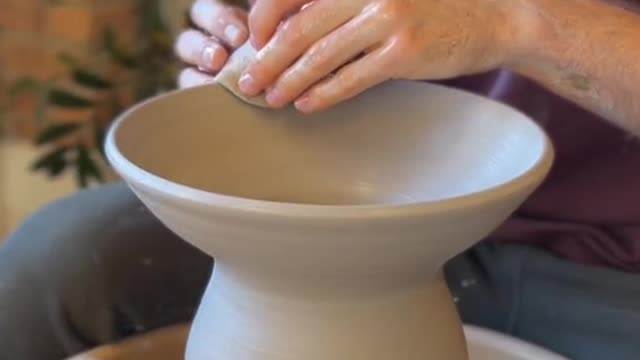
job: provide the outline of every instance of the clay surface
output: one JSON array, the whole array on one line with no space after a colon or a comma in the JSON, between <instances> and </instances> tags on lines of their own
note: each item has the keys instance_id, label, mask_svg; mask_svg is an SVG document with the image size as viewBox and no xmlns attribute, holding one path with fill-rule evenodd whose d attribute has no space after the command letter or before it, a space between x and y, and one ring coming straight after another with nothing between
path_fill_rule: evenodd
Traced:
<instances>
[{"instance_id":1,"label":"clay surface","mask_svg":"<svg viewBox=\"0 0 640 360\"><path fill-rule=\"evenodd\" d=\"M249 42L247 41L244 45L234 51L231 55L227 63L217 75L215 80L233 94L246 102L259 107L269 107L269 106L265 99L264 93L251 97L244 95L240 90L238 84L239 79L242 73L256 56L257 52Z\"/></svg>"},{"instance_id":2,"label":"clay surface","mask_svg":"<svg viewBox=\"0 0 640 360\"><path fill-rule=\"evenodd\" d=\"M183 360L184 349L191 324L183 324L135 337L120 343L104 346L74 357L68 360ZM465 326L465 333L469 348L470 360L569 360L534 345L488 330L472 326Z\"/></svg>"}]
</instances>

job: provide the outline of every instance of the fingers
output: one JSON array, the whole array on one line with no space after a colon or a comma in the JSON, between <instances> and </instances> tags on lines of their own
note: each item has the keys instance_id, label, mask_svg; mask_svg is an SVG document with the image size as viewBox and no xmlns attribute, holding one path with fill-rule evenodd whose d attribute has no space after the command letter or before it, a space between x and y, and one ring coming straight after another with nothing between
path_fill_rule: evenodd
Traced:
<instances>
[{"instance_id":1,"label":"fingers","mask_svg":"<svg viewBox=\"0 0 640 360\"><path fill-rule=\"evenodd\" d=\"M358 1L342 1L338 2L318 0L288 19L283 24L269 41L267 45L260 50L255 61L247 68L240 82L240 89L249 96L255 96L274 83L279 76L301 56L306 52L308 48L354 17L358 11ZM325 50L321 47L330 43L321 43L315 53L320 53ZM259 0L256 5L267 3L271 0ZM261 20L273 15L261 15Z\"/></svg>"},{"instance_id":2,"label":"fingers","mask_svg":"<svg viewBox=\"0 0 640 360\"><path fill-rule=\"evenodd\" d=\"M214 77L205 73L199 71L193 68L188 68L183 70L180 74L178 78L178 84L179 88L183 89L192 87L199 86L214 82Z\"/></svg>"},{"instance_id":3,"label":"fingers","mask_svg":"<svg viewBox=\"0 0 640 360\"><path fill-rule=\"evenodd\" d=\"M328 108L336 104L349 99L378 84L389 79L395 65L394 58L390 53L394 50L391 44L376 50L342 68L335 76L330 77L313 87L304 95L295 102L296 108L303 112L314 112Z\"/></svg>"},{"instance_id":4,"label":"fingers","mask_svg":"<svg viewBox=\"0 0 640 360\"><path fill-rule=\"evenodd\" d=\"M235 7L226 5L217 0L196 0L191 9L191 15L193 22L208 33L224 42L232 48L236 48L242 45L247 39L249 35L248 29L246 24L247 20L247 16L245 12Z\"/></svg>"},{"instance_id":5,"label":"fingers","mask_svg":"<svg viewBox=\"0 0 640 360\"><path fill-rule=\"evenodd\" d=\"M200 32L195 30L189 30L180 34L176 42L175 49L176 53L181 60L189 64L197 67L203 71L214 73L220 70L226 62L228 58L228 54L227 50L213 39L206 36Z\"/></svg>"},{"instance_id":6,"label":"fingers","mask_svg":"<svg viewBox=\"0 0 640 360\"><path fill-rule=\"evenodd\" d=\"M272 37L281 21L285 18L287 14L300 9L304 5L312 0L256 0L250 12L248 21L251 34L251 41L254 48L261 49L268 41Z\"/></svg>"},{"instance_id":7,"label":"fingers","mask_svg":"<svg viewBox=\"0 0 640 360\"><path fill-rule=\"evenodd\" d=\"M314 84L359 55L382 41L387 31L387 25L376 17L366 13L362 13L321 40L315 43L298 61L281 75L275 84L267 93L266 100L272 107L281 107L286 105Z\"/></svg>"}]
</instances>

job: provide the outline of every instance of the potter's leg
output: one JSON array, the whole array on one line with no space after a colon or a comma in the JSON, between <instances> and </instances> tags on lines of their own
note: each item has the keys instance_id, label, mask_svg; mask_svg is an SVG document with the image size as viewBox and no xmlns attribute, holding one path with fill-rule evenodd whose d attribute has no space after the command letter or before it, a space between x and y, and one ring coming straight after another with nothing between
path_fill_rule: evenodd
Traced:
<instances>
[{"instance_id":1,"label":"potter's leg","mask_svg":"<svg viewBox=\"0 0 640 360\"><path fill-rule=\"evenodd\" d=\"M640 359L640 343L637 339L640 332L640 275L625 273L608 269L577 265L537 249L521 246L483 244L452 260L446 269L449 285L457 299L460 312L465 322L487 327L511 334L553 350L574 360L635 360Z\"/></svg>"},{"instance_id":2,"label":"potter's leg","mask_svg":"<svg viewBox=\"0 0 640 360\"><path fill-rule=\"evenodd\" d=\"M124 185L118 184L80 193L46 207L23 224L0 250L0 354L0 358L8 360L57 360L83 349L132 334L166 325L190 320L208 279L212 262L209 258L179 239L160 224L138 201Z\"/></svg>"}]
</instances>

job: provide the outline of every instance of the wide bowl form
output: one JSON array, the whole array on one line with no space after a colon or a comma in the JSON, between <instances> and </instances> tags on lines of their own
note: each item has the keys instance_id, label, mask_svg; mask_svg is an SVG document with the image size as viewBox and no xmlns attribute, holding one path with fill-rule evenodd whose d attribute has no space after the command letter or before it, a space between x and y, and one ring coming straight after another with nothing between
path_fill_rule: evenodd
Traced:
<instances>
[{"instance_id":1,"label":"wide bowl form","mask_svg":"<svg viewBox=\"0 0 640 360\"><path fill-rule=\"evenodd\" d=\"M149 209L175 233L216 259L214 272L193 324L187 348L186 360L326 360L423 360L426 354L436 359L466 360L468 356L461 323L441 273L443 263L480 240L506 219L541 184L553 161L553 149L543 131L524 115L505 105L465 92L427 83L399 81L386 83L332 109L308 116L291 109L276 111L248 106L217 85L209 85L164 95L134 107L119 118L109 132L105 148L110 162Z\"/></svg>"}]
</instances>

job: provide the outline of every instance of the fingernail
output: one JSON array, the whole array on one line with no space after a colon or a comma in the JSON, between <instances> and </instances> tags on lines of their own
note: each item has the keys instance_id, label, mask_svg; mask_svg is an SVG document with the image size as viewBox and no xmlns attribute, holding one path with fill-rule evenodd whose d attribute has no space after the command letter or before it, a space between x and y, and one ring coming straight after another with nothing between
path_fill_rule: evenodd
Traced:
<instances>
[{"instance_id":1,"label":"fingernail","mask_svg":"<svg viewBox=\"0 0 640 360\"><path fill-rule=\"evenodd\" d=\"M284 100L279 90L275 89L271 89L273 90L267 90L266 99L267 103L270 105L274 107L280 107L284 105L285 105Z\"/></svg>"},{"instance_id":2,"label":"fingernail","mask_svg":"<svg viewBox=\"0 0 640 360\"><path fill-rule=\"evenodd\" d=\"M250 43L256 51L262 50L261 49L262 47L258 40L254 35L250 35L249 43L250 41Z\"/></svg>"},{"instance_id":3,"label":"fingernail","mask_svg":"<svg viewBox=\"0 0 640 360\"><path fill-rule=\"evenodd\" d=\"M241 31L239 27L233 24L230 24L225 27L224 31L224 35L227 41L233 46L239 46Z\"/></svg>"},{"instance_id":4,"label":"fingernail","mask_svg":"<svg viewBox=\"0 0 640 360\"><path fill-rule=\"evenodd\" d=\"M313 103L312 105L310 97L307 93L307 95L304 95L295 101L295 106L299 111L306 112L310 112L314 110L313 107Z\"/></svg>"},{"instance_id":5,"label":"fingernail","mask_svg":"<svg viewBox=\"0 0 640 360\"><path fill-rule=\"evenodd\" d=\"M248 95L254 95L256 85L255 80L249 73L245 73L247 74L242 75L240 79L239 80L239 84L238 84L241 91Z\"/></svg>"},{"instance_id":6,"label":"fingernail","mask_svg":"<svg viewBox=\"0 0 640 360\"><path fill-rule=\"evenodd\" d=\"M201 52L201 62L200 66L202 70L209 71L215 71L214 64L215 57L216 53L219 49L219 47L211 44L206 44L203 48Z\"/></svg>"}]
</instances>

